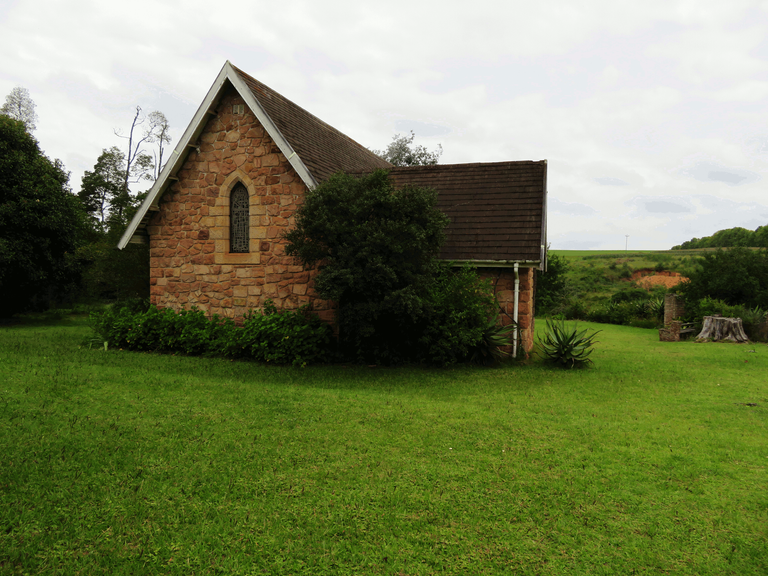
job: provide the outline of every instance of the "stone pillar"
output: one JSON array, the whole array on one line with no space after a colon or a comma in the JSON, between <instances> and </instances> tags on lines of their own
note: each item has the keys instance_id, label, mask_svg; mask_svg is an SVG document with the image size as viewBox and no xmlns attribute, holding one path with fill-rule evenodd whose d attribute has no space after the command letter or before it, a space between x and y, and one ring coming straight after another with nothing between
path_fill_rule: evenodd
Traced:
<instances>
[{"instance_id":1,"label":"stone pillar","mask_svg":"<svg viewBox=\"0 0 768 576\"><path fill-rule=\"evenodd\" d=\"M664 324L668 325L675 320L681 317L685 314L684 302L682 298L673 293L666 293L664 300Z\"/></svg>"}]
</instances>

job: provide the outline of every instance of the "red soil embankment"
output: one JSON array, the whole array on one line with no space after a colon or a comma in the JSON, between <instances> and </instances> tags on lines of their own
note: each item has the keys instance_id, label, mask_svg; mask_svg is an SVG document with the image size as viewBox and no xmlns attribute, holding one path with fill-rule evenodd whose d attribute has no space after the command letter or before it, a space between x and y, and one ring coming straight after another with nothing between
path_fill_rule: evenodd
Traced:
<instances>
[{"instance_id":1,"label":"red soil embankment","mask_svg":"<svg viewBox=\"0 0 768 576\"><path fill-rule=\"evenodd\" d=\"M673 271L657 271L653 269L643 269L634 271L629 280L636 281L637 285L650 290L654 286L659 285L663 285L668 288L672 287L688 279Z\"/></svg>"}]
</instances>

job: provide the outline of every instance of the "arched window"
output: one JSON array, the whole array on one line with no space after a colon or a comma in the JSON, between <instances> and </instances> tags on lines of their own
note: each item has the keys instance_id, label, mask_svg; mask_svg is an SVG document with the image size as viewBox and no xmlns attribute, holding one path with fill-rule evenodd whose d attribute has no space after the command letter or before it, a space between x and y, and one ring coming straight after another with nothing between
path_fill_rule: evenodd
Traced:
<instances>
[{"instance_id":1,"label":"arched window","mask_svg":"<svg viewBox=\"0 0 768 576\"><path fill-rule=\"evenodd\" d=\"M249 253L249 222L250 218L249 209L249 195L247 189L242 183L238 183L232 190L230 196L230 253Z\"/></svg>"}]
</instances>

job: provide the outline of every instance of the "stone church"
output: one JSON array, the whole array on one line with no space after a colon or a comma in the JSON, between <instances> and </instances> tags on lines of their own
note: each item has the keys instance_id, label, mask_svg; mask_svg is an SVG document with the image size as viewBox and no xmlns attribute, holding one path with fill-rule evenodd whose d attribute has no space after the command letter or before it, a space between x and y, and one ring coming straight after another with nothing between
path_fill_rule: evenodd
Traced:
<instances>
[{"instance_id":1,"label":"stone church","mask_svg":"<svg viewBox=\"0 0 768 576\"><path fill-rule=\"evenodd\" d=\"M320 299L313 289L314 270L307 270L286 254L282 234L291 227L297 207L301 205L306 192L337 172L364 173L380 168L388 169L395 186L411 184L433 188L438 192L438 207L451 219L441 258L459 263L470 262L493 284L504 324L518 322L521 346L527 351L533 346L535 269L546 269L546 161L519 161L407 167L394 167L339 131L227 62L224 66L118 245L122 249L130 242L150 243L150 297L155 306L179 309L195 306L212 314L235 318L271 299L279 309L293 309L310 302L321 318L332 322L334 303Z\"/></svg>"}]
</instances>

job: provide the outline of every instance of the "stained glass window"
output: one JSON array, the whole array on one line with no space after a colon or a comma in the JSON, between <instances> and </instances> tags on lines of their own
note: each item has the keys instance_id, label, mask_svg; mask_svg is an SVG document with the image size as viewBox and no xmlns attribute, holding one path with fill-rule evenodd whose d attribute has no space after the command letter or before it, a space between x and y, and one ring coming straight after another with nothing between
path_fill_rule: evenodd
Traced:
<instances>
[{"instance_id":1,"label":"stained glass window","mask_svg":"<svg viewBox=\"0 0 768 576\"><path fill-rule=\"evenodd\" d=\"M233 189L230 196L230 253L245 253L249 252L249 199L248 191L242 183L238 183Z\"/></svg>"}]
</instances>

